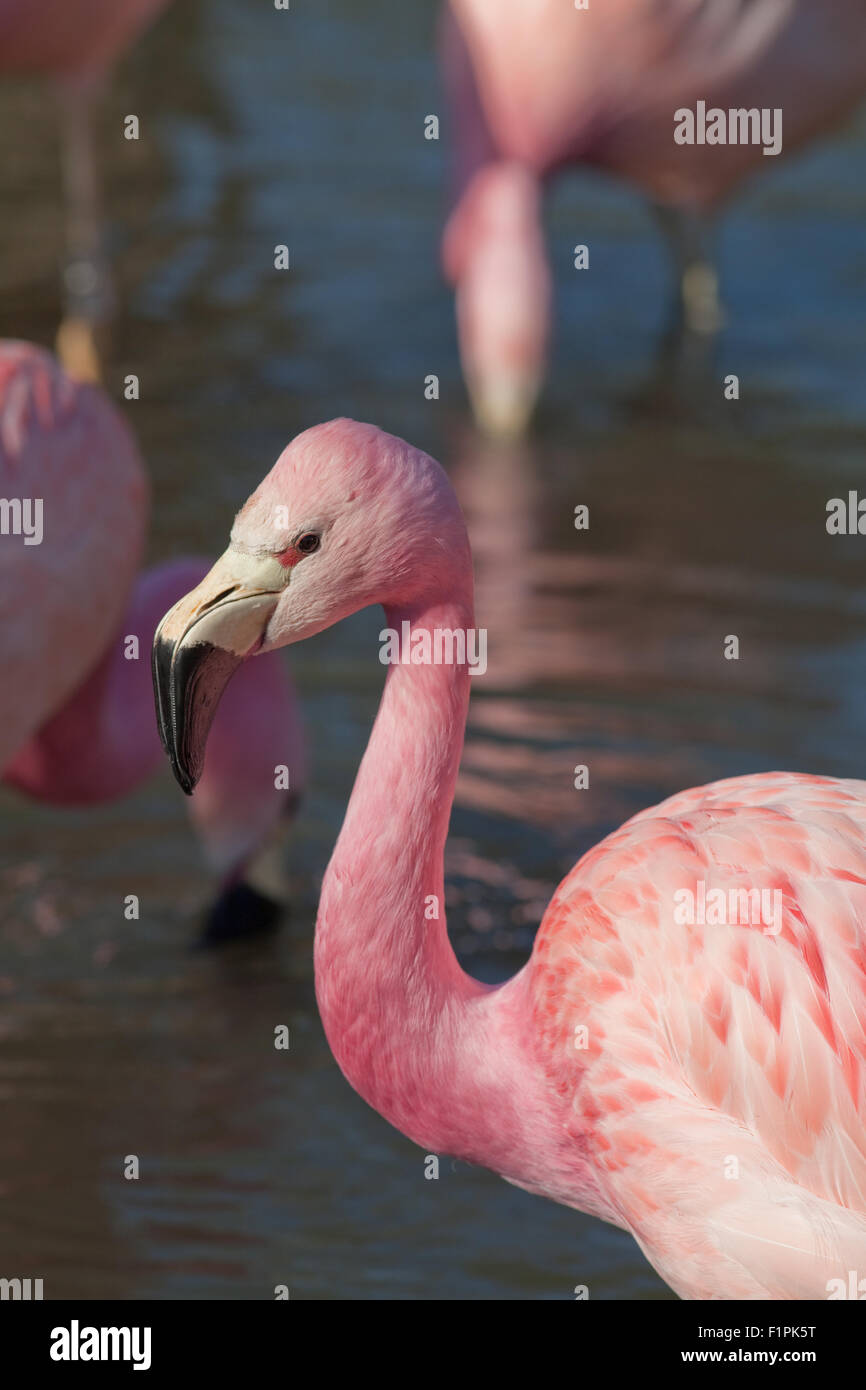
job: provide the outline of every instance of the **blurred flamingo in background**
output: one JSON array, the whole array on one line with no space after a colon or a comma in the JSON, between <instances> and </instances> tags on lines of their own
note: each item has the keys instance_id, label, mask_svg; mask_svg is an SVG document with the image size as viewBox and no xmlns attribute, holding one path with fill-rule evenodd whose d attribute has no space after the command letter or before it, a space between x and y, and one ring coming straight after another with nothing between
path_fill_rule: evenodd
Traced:
<instances>
[{"instance_id":1,"label":"blurred flamingo in background","mask_svg":"<svg viewBox=\"0 0 866 1390\"><path fill-rule=\"evenodd\" d=\"M443 240L444 271L455 287L461 363L477 421L492 434L519 434L528 422L543 380L549 332L551 283L540 219L542 180L581 163L627 179L652 200L670 240L679 279L678 323L693 338L714 334L722 318L709 243L712 217L747 175L774 166L759 144L675 144L675 112L704 100L708 107L783 109L783 150L792 151L844 119L866 91L866 8L856 0L632 0L610 0L579 9L567 0L449 0L442 23L442 63L452 112L455 157L454 206Z\"/></svg>"},{"instance_id":2,"label":"blurred flamingo in background","mask_svg":"<svg viewBox=\"0 0 866 1390\"><path fill-rule=\"evenodd\" d=\"M120 415L98 388L73 382L46 352L21 342L0 343L0 495L5 500L0 539L0 666L0 774L3 780L40 802L80 807L112 801L135 789L159 765L160 747L154 724L149 655L156 624L166 608L200 579L208 567L205 561L179 560L139 575L148 517L148 485L138 450ZM210 864L224 888L206 927L211 941L274 924L278 906L255 888L257 857L277 834L278 824L295 809L304 778L300 718L291 683L282 662L270 660L250 674L215 726L216 744L190 811ZM277 788L277 766L288 768L288 788ZM38 543L28 544L23 526L13 533L21 515ZM37 534L33 505L40 499L43 534ZM16 510L28 498L30 513Z\"/></svg>"},{"instance_id":3,"label":"blurred flamingo in background","mask_svg":"<svg viewBox=\"0 0 866 1390\"><path fill-rule=\"evenodd\" d=\"M114 305L103 240L102 213L93 130L94 109L113 64L167 4L169 0L0 0L0 75L35 76L52 80L57 92L65 202L67 261L64 276L64 315L56 343L64 367L80 380L100 380L102 344Z\"/></svg>"},{"instance_id":4,"label":"blurred flamingo in background","mask_svg":"<svg viewBox=\"0 0 866 1390\"><path fill-rule=\"evenodd\" d=\"M381 705L322 888L315 942L316 992L329 1043L347 1079L371 1105L425 1149L486 1165L521 1187L594 1214L631 1232L658 1271L682 1297L699 1298L826 1298L830 1281L864 1265L866 1247L866 783L783 773L741 777L681 793L636 816L583 857L560 885L543 918L529 963L512 979L494 988L466 976L450 948L444 914L443 853L462 746L470 683L467 661L431 660L437 635L473 629L472 563L465 526L448 478L430 457L371 426L343 420L313 428L294 440L236 518L228 548L206 579L164 617L154 643L154 676L162 735L179 783L189 793L200 774L209 718L233 671L253 657L312 635L371 603L382 603L390 631L410 630L411 645L388 669ZM674 908L702 880L708 893L778 892L778 912L709 925Z\"/></svg>"}]
</instances>

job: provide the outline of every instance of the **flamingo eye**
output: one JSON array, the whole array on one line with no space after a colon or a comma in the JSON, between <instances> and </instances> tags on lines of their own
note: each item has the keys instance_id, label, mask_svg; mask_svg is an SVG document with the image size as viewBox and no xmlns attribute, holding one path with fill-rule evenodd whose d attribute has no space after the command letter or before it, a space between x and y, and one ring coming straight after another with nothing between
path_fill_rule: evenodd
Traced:
<instances>
[{"instance_id":1,"label":"flamingo eye","mask_svg":"<svg viewBox=\"0 0 866 1390\"><path fill-rule=\"evenodd\" d=\"M294 549L302 555L308 555L317 551L320 545L320 537L314 533L304 533L295 543Z\"/></svg>"}]
</instances>

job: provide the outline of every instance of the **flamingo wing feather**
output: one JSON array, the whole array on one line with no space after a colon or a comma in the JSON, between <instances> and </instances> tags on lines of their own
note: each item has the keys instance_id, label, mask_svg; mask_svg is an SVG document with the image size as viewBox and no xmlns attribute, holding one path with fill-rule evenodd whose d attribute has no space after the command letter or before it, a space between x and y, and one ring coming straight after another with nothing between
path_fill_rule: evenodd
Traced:
<instances>
[{"instance_id":1,"label":"flamingo wing feather","mask_svg":"<svg viewBox=\"0 0 866 1390\"><path fill-rule=\"evenodd\" d=\"M856 1251L866 1260L866 783L785 774L768 774L727 781L681 794L632 819L583 858L560 886L540 927L529 971L539 1058L568 1110L575 1137L592 1148L598 1173L621 1222L646 1244L661 1211L704 1251L753 1262L754 1291L729 1296L761 1296L762 1274L777 1288L787 1244L801 1252L814 1292ZM804 1276L792 1260L787 1287L796 1298ZM689 1281L666 1272L673 1287L690 1288ZM718 1287L717 1270L703 1288ZM759 903L774 910L758 917Z\"/></svg>"}]
</instances>

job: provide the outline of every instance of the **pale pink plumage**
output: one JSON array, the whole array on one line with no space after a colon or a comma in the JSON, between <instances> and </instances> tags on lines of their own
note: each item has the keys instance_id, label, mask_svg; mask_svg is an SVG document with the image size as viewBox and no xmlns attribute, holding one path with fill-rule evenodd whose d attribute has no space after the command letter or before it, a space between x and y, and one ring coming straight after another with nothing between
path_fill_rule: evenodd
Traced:
<instances>
[{"instance_id":1,"label":"pale pink plumage","mask_svg":"<svg viewBox=\"0 0 866 1390\"><path fill-rule=\"evenodd\" d=\"M518 160L542 175L571 162L588 162L629 179L658 201L710 208L723 199L746 173L772 163L757 145L681 146L673 143L673 111L703 98L709 106L784 108L784 149L789 152L841 119L861 99L866 88L866 14L857 0L740 0L609 0L582 11L552 0L449 0L449 8L468 56L481 118L498 157ZM473 148L483 146L476 130L467 134Z\"/></svg>"},{"instance_id":2,"label":"pale pink plumage","mask_svg":"<svg viewBox=\"0 0 866 1390\"><path fill-rule=\"evenodd\" d=\"M26 546L21 537L0 536L0 595L4 677L0 687L0 770L43 721L52 715L99 661L119 623L128 592L141 562L147 525L148 485L134 440L99 391L74 384L41 350L22 343L4 342L0 346L0 496L7 499L43 499L45 534L41 545ZM100 600L94 604L94 583Z\"/></svg>"},{"instance_id":3,"label":"pale pink plumage","mask_svg":"<svg viewBox=\"0 0 866 1390\"><path fill-rule=\"evenodd\" d=\"M583 857L559 887L542 921L530 961L511 981L493 989L464 974L449 945L444 914L443 853L461 750L471 680L464 665L389 665L382 701L322 890L315 944L317 997L330 1045L348 1080L377 1110L424 1148L489 1166L519 1186L595 1214L630 1231L672 1287L687 1298L826 1298L827 1282L866 1262L866 783L779 773L739 778L683 793L637 816ZM244 564L252 592L274 592L262 649L291 643L374 601L383 603L389 628L408 620L414 631L473 625L471 557L456 498L439 465L419 451L369 426L339 420L304 433L288 447L236 520L228 556ZM711 888L779 889L784 907L778 936L757 926L681 926L674 921L674 894L701 879ZM297 563L273 591L274 561L296 533L313 525L322 539L319 552ZM218 608L208 601L208 641L216 640ZM183 600L176 627L200 600Z\"/></svg>"},{"instance_id":4,"label":"pale pink plumage","mask_svg":"<svg viewBox=\"0 0 866 1390\"><path fill-rule=\"evenodd\" d=\"M135 577L147 524L147 480L134 442L118 413L98 388L73 383L46 352L22 343L0 343L0 497L43 499L44 535L41 545L25 546L22 536L0 536L0 580L3 683L0 687L0 774L5 782L39 801L68 807L108 802L133 791L160 763L160 746L153 719L150 650L159 616L208 570L207 562L188 558ZM304 768L299 715L291 683L281 661L246 670L219 714L205 772L189 810L210 863L221 876L234 876L267 838L277 819L295 800L274 784L277 763L289 766L295 794L303 788ZM128 638L138 638L139 659L127 659Z\"/></svg>"},{"instance_id":5,"label":"pale pink plumage","mask_svg":"<svg viewBox=\"0 0 866 1390\"><path fill-rule=\"evenodd\" d=\"M539 225L528 233L525 216L500 223L492 236L488 208L496 194L492 171L511 184L519 167L525 179L543 179L568 166L586 164L627 179L660 206L694 218L715 211L747 175L774 166L756 144L679 145L673 139L675 111L704 99L708 107L783 109L783 152L789 153L841 121L866 92L866 12L859 0L609 0L579 10L566 0L449 0L442 17L442 62L454 120L455 206L445 237L445 269L457 288L461 355L469 389L482 423L509 430L526 422L525 403L542 374L548 320L545 257ZM502 352L522 361L524 395L507 404L514 382L502 377ZM514 295L517 306L505 332L499 300ZM497 283L489 269L494 258L511 268ZM460 295L476 302L473 315L459 314ZM679 245L677 255L692 258L695 250ZM533 308L529 291L534 285L539 298Z\"/></svg>"}]
</instances>

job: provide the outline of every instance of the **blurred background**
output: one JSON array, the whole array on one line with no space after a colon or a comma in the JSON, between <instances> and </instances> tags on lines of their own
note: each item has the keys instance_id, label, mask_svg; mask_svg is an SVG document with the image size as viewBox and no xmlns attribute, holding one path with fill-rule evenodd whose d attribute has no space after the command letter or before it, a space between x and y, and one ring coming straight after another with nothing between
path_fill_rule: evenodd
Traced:
<instances>
[{"instance_id":1,"label":"blurred background","mask_svg":"<svg viewBox=\"0 0 866 1390\"><path fill-rule=\"evenodd\" d=\"M151 559L222 552L233 514L295 432L341 413L370 421L432 452L449 470L467 515L476 558L479 624L489 630L489 673L476 681L446 864L450 933L467 970L494 981L521 967L551 891L579 854L630 815L684 786L772 768L866 776L866 603L861 538L826 535L826 501L860 485L866 434L866 179L866 123L861 119L832 141L767 168L722 223L719 260L727 317L707 391L659 389L655 362L673 278L655 222L635 193L596 174L570 175L553 187L546 214L558 309L552 372L530 440L517 445L486 443L473 430L458 367L451 293L440 277L438 244L447 207L447 121L439 143L423 139L424 116L445 111L435 62L435 4L299 4L279 19L255 0L177 0L118 69L100 113L98 134L121 315L107 384L139 439L155 487ZM382 689L375 611L290 651L308 727L312 782L290 846L295 891L291 919L277 937L209 955L188 949L211 889L168 769L133 799L94 813L53 812L0 792L0 1274L44 1279L45 1297L272 1299L276 1283L313 1299L569 1299L579 1283L595 1298L672 1298L625 1234L511 1188L491 1174L444 1159L438 1181L424 1181L424 1155L365 1106L339 1075L314 1007L311 948L317 893ZM42 83L5 80L0 87L0 335L51 344L58 317L62 241L55 109ZM141 401L122 403L123 376L140 375ZM574 272L574 243L591 246L591 271ZM739 374L741 401L723 401L724 373ZM273 271L277 243L290 246L292 270ZM141 140L123 139L125 114L140 115ZM123 897L140 895L141 920L124 920ZM290 1026L290 1051L274 1051L274 1026ZM727 634L740 636L740 661L722 659ZM574 531L574 507L589 505L590 531ZM424 400L424 376L439 375L440 400ZM140 1180L123 1179L126 1154L140 1157ZM589 765L590 789L573 789L575 765Z\"/></svg>"}]
</instances>

